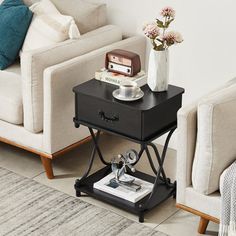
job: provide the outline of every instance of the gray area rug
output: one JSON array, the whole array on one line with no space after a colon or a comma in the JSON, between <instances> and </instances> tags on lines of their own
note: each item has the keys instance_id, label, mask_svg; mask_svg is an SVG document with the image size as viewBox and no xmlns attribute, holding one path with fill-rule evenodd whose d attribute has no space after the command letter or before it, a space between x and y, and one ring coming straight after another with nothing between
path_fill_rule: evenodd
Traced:
<instances>
[{"instance_id":1,"label":"gray area rug","mask_svg":"<svg viewBox=\"0 0 236 236\"><path fill-rule=\"evenodd\" d=\"M119 215L104 209L92 205L73 197L43 185L31 179L26 178L4 169L0 167L0 235L21 236L27 235L34 236L82 236L95 236L93 235L106 236L115 235L122 236L145 236L149 235L158 236L167 236L165 234L155 231L150 228L132 221Z\"/></svg>"}]
</instances>

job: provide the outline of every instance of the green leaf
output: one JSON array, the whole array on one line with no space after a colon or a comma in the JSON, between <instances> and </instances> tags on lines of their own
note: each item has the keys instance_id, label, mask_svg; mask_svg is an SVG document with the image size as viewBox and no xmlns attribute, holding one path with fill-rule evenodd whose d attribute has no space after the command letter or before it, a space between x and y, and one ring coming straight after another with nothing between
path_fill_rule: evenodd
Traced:
<instances>
[{"instance_id":1,"label":"green leaf","mask_svg":"<svg viewBox=\"0 0 236 236\"><path fill-rule=\"evenodd\" d=\"M174 42L166 42L167 46L169 47L175 44Z\"/></svg>"},{"instance_id":2,"label":"green leaf","mask_svg":"<svg viewBox=\"0 0 236 236\"><path fill-rule=\"evenodd\" d=\"M165 28L163 21L162 21L158 19L156 19L157 26L161 28Z\"/></svg>"},{"instance_id":3,"label":"green leaf","mask_svg":"<svg viewBox=\"0 0 236 236\"><path fill-rule=\"evenodd\" d=\"M166 28L168 28L171 22L175 20L174 19L173 17L172 19L166 22L165 27Z\"/></svg>"},{"instance_id":4,"label":"green leaf","mask_svg":"<svg viewBox=\"0 0 236 236\"><path fill-rule=\"evenodd\" d=\"M164 24L162 23L164 22L158 19L156 19L156 22L160 24Z\"/></svg>"},{"instance_id":5,"label":"green leaf","mask_svg":"<svg viewBox=\"0 0 236 236\"><path fill-rule=\"evenodd\" d=\"M163 45L161 43L159 46L155 47L155 50L159 51L163 51L164 49Z\"/></svg>"}]
</instances>

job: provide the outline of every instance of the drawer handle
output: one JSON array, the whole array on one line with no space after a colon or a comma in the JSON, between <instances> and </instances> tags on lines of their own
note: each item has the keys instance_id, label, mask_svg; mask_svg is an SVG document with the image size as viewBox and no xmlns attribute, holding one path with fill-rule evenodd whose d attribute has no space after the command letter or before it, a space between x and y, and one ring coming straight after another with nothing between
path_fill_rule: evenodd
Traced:
<instances>
[{"instance_id":1,"label":"drawer handle","mask_svg":"<svg viewBox=\"0 0 236 236\"><path fill-rule=\"evenodd\" d=\"M119 116L117 115L113 115L110 117L109 117L104 114L106 113L102 111L98 111L100 112L98 113L102 120L104 120L104 121L113 123L114 122L119 121Z\"/></svg>"}]
</instances>

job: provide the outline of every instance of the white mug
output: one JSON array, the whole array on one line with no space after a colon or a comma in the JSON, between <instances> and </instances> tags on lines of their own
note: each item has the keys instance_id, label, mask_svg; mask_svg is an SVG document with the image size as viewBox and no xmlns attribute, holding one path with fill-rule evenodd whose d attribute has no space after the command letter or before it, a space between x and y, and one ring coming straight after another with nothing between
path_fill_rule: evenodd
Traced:
<instances>
[{"instance_id":1,"label":"white mug","mask_svg":"<svg viewBox=\"0 0 236 236\"><path fill-rule=\"evenodd\" d=\"M140 91L140 89L137 84L136 82L132 81L125 81L120 84L120 96L127 98L132 98L136 96Z\"/></svg>"}]
</instances>

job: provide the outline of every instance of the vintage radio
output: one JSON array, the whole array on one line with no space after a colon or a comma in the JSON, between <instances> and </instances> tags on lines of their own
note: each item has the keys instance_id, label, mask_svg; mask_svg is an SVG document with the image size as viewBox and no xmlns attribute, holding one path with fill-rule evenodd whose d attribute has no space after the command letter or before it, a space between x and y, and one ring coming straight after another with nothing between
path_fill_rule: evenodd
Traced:
<instances>
[{"instance_id":1,"label":"vintage radio","mask_svg":"<svg viewBox=\"0 0 236 236\"><path fill-rule=\"evenodd\" d=\"M137 54L129 51L117 49L112 51L111 51L106 54L106 59L105 64L106 68L108 71L118 73L123 75L132 77L134 76L141 71L141 65L140 56Z\"/></svg>"}]
</instances>

